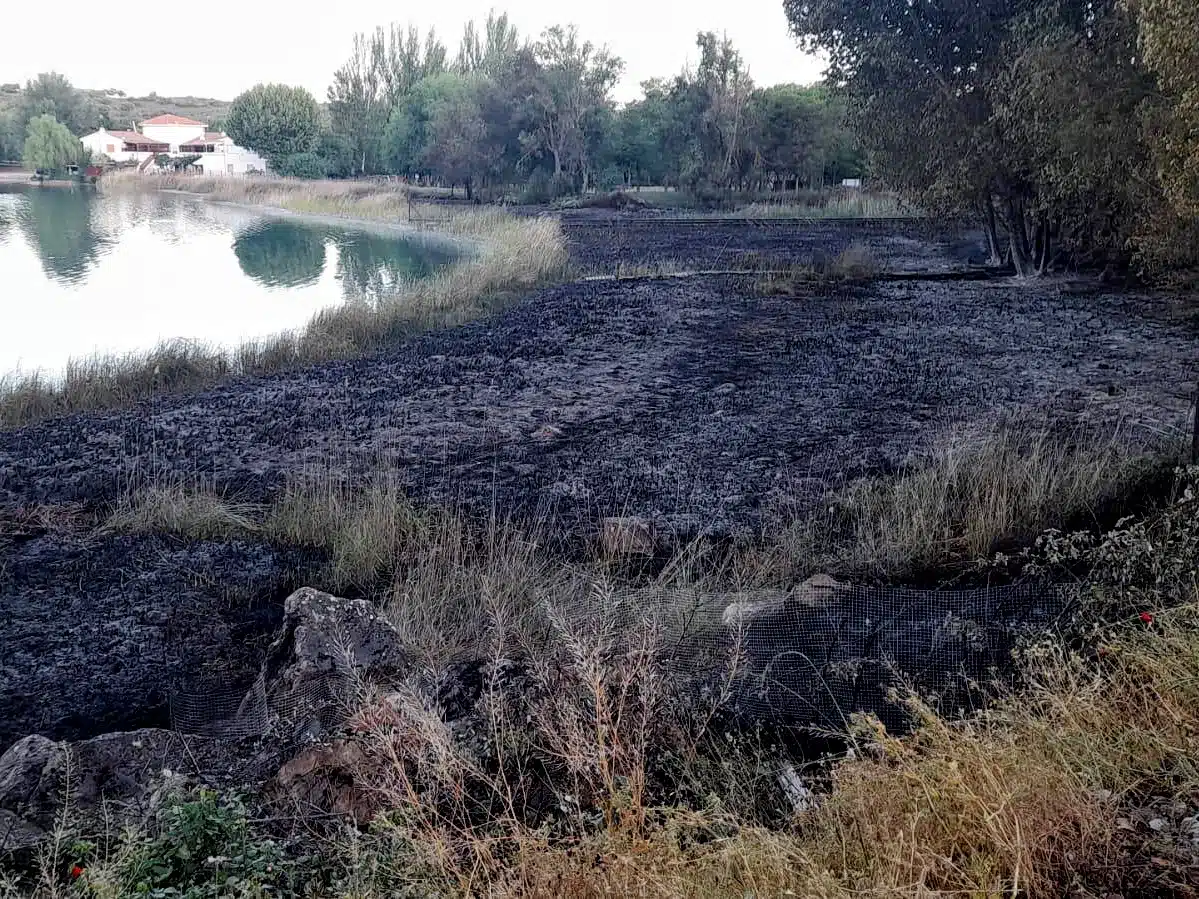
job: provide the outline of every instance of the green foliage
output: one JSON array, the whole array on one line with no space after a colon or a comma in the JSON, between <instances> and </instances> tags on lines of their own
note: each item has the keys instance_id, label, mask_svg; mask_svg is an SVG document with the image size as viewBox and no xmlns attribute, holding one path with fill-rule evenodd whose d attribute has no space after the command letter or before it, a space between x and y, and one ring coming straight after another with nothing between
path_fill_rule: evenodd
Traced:
<instances>
[{"instance_id":1,"label":"green foliage","mask_svg":"<svg viewBox=\"0 0 1199 899\"><path fill-rule=\"evenodd\" d=\"M0 161L11 161L21 159L23 146L23 136L18 129L16 118L13 114L0 113Z\"/></svg>"},{"instance_id":2,"label":"green foliage","mask_svg":"<svg viewBox=\"0 0 1199 899\"><path fill-rule=\"evenodd\" d=\"M304 152L290 155L274 161L272 165L275 173L287 177L292 177L308 179L319 179L327 176L326 160L314 152Z\"/></svg>"},{"instance_id":3,"label":"green foliage","mask_svg":"<svg viewBox=\"0 0 1199 899\"><path fill-rule=\"evenodd\" d=\"M40 115L30 121L26 132L23 150L23 163L28 168L50 172L57 172L78 161L82 153L82 146L66 127L57 122L52 115Z\"/></svg>"},{"instance_id":4,"label":"green foliage","mask_svg":"<svg viewBox=\"0 0 1199 899\"><path fill-rule=\"evenodd\" d=\"M247 811L240 801L222 798L204 789L193 796L172 801L160 811L155 834L126 833L112 863L86 867L82 883L98 897L119 897L139 895L161 899L220 899L296 893L299 860L289 859L278 844L255 834L249 825Z\"/></svg>"},{"instance_id":5,"label":"green foliage","mask_svg":"<svg viewBox=\"0 0 1199 899\"><path fill-rule=\"evenodd\" d=\"M236 143L249 148L266 158L274 168L282 159L299 154L311 153L316 146L321 129L321 114L316 101L306 89L279 84L260 84L236 97L225 120L226 131Z\"/></svg>"},{"instance_id":6,"label":"green foliage","mask_svg":"<svg viewBox=\"0 0 1199 899\"><path fill-rule=\"evenodd\" d=\"M40 116L49 115L75 135L82 135L94 130L100 124L100 117L87 96L73 87L65 77L54 72L40 74L28 82L21 94L16 117L18 133L24 133L32 120Z\"/></svg>"},{"instance_id":7,"label":"green foliage","mask_svg":"<svg viewBox=\"0 0 1199 899\"><path fill-rule=\"evenodd\" d=\"M997 224L1007 233L1007 255L1021 276L1043 273L1054 265L1126 265L1139 233L1143 234L1162 217L1162 187L1175 198L1187 193L1187 138L1171 141L1170 134L1192 136L1199 118L1186 124L1187 84L1195 85L1195 6L1190 0L1149 0L1132 6L1141 10L1141 54L1136 43L1137 28L1123 0L1014 0L1002 3L948 0L931 9L902 0L786 0L784 9L805 48L828 53L831 80L844 86L854 127L884 180L923 208L944 214L979 214L998 249ZM1163 185L1156 185L1150 176L1156 146ZM1158 78L1144 63L1159 60Z\"/></svg>"}]
</instances>

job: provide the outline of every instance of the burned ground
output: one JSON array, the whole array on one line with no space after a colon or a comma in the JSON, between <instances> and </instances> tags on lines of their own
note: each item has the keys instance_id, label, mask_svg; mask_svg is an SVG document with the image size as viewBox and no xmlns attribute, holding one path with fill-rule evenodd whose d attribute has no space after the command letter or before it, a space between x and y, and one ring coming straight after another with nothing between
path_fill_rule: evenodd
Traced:
<instances>
[{"instance_id":1,"label":"burned ground","mask_svg":"<svg viewBox=\"0 0 1199 899\"><path fill-rule=\"evenodd\" d=\"M380 464L396 469L418 500L459 505L469 513L553 522L565 542L586 540L603 514L643 514L678 536L748 534L770 519L802 509L826 482L890 470L953 421L978 421L1032 409L1063 424L1123 422L1126 434L1152 435L1178 426L1186 414L1194 371L1193 334L1162 315L1162 299L1051 279L1026 285L1002 280L815 285L798 296L761 296L753 275L579 282L538 291L487 321L417 337L383 354L263 378L235 380L199 395L163 397L126 411L79 415L0 434L0 506L75 503L97 511L142 483L191 482L251 501L268 501L287 479L329 469L363 477ZM170 546L157 539L91 537L85 542L42 536L11 541L0 569L0 701L5 709L0 748L25 732L72 736L122 723L119 707L136 708L145 684L125 685L117 669L134 655L161 658L152 675L163 683L195 662L163 650L181 629L200 629L208 611L227 607L227 571L269 587L286 581L286 566L264 547ZM980 255L971 236L935 235L923 225L677 224L585 219L566 225L580 267L597 271L616 259L635 264L671 260L706 267L749 253L801 262L864 241L888 268L944 270ZM164 574L190 570L175 557L181 552L210 574L200 578ZM254 630L257 611L216 631ZM37 652L74 634L76 652ZM56 705L69 699L86 726L62 716Z\"/></svg>"}]
</instances>

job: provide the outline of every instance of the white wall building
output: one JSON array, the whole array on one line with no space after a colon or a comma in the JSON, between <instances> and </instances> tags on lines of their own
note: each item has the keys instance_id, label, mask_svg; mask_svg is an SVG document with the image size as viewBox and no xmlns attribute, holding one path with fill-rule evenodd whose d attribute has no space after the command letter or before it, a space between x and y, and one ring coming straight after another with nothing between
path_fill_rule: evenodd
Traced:
<instances>
[{"instance_id":1,"label":"white wall building","mask_svg":"<svg viewBox=\"0 0 1199 899\"><path fill-rule=\"evenodd\" d=\"M102 129L80 138L82 144L90 150L95 158L104 156L117 162L143 162L157 154L170 152L169 144L154 140L147 135L136 132Z\"/></svg>"},{"instance_id":2,"label":"white wall building","mask_svg":"<svg viewBox=\"0 0 1199 899\"><path fill-rule=\"evenodd\" d=\"M193 164L205 174L226 175L240 175L268 170L266 160L251 150L238 146L223 132L208 132L204 123L181 116L166 114L139 123L140 132L118 131L103 129L80 139L95 157L105 156L117 162L137 162L147 169L156 155L165 154L172 156L200 156Z\"/></svg>"}]
</instances>

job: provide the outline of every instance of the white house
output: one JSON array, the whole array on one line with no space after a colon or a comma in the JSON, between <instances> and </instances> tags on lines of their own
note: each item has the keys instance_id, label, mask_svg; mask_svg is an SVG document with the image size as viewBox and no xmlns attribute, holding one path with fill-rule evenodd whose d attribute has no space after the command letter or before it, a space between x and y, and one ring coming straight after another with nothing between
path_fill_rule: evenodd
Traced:
<instances>
[{"instance_id":1,"label":"white house","mask_svg":"<svg viewBox=\"0 0 1199 899\"><path fill-rule=\"evenodd\" d=\"M105 156L117 162L144 162L157 154L170 152L169 144L151 139L148 135L133 131L110 130L103 129L80 138L83 145L91 150L94 157Z\"/></svg>"},{"instance_id":2,"label":"white house","mask_svg":"<svg viewBox=\"0 0 1199 899\"><path fill-rule=\"evenodd\" d=\"M164 154L175 156L200 156L192 165L206 174L236 175L267 171L266 160L251 150L238 146L224 132L208 132L204 123L178 115L164 114L139 123L140 132L101 130L80 139L97 157L104 156L118 162L139 162L142 169L149 168L155 155Z\"/></svg>"}]
</instances>

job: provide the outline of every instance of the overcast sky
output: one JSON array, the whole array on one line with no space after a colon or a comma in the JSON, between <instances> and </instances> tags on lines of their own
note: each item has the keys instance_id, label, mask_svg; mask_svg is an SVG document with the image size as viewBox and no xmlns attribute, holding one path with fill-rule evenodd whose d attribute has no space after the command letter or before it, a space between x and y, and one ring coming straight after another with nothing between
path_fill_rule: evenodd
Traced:
<instances>
[{"instance_id":1,"label":"overcast sky","mask_svg":"<svg viewBox=\"0 0 1199 899\"><path fill-rule=\"evenodd\" d=\"M465 20L484 20L490 8L506 9L523 34L535 35L551 24L577 24L586 39L608 46L627 63L616 97L623 102L638 97L640 82L650 77L673 75L698 56L693 42L698 29L728 33L748 63L755 82L762 86L784 82L808 83L821 77L821 63L801 53L788 33L781 0L741 0L737 2L638 0L599 0L586 4L525 0L512 0L508 4L447 0L424 4L376 0L242 0L238 2L104 6L89 0L59 0L48 7L16 0L0 0L6 8L0 18L7 39L0 55L0 82L24 81L42 71L61 71L78 87L125 90L129 94L194 95L228 99L258 82L275 81L306 86L322 101L332 73L348 55L353 33L396 21L436 28L453 54Z\"/></svg>"}]
</instances>

